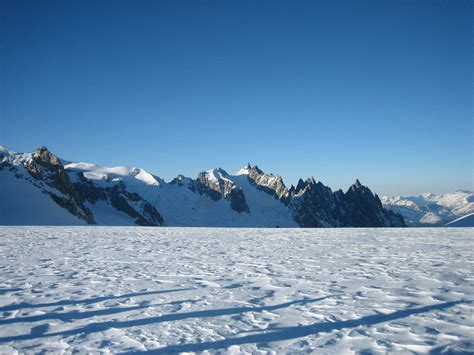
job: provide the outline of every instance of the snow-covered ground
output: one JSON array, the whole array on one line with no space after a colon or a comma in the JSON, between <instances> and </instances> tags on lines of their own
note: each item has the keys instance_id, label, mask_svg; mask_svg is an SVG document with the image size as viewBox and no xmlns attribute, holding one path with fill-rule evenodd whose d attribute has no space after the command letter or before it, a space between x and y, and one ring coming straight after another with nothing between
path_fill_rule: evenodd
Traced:
<instances>
[{"instance_id":1,"label":"snow-covered ground","mask_svg":"<svg viewBox=\"0 0 474 355\"><path fill-rule=\"evenodd\" d=\"M474 351L474 228L385 229L249 229L82 227L0 227L0 353L33 352L70 353L74 351L89 352L139 352L153 350L158 353L202 351L231 353L300 352L344 353L357 352L413 352Z\"/></svg>"}]
</instances>

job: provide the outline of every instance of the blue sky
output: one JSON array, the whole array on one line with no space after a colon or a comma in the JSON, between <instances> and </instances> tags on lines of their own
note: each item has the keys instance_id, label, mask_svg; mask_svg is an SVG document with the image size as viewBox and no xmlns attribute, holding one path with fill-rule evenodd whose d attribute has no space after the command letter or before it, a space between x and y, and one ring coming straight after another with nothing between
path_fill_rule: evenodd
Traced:
<instances>
[{"instance_id":1,"label":"blue sky","mask_svg":"<svg viewBox=\"0 0 474 355\"><path fill-rule=\"evenodd\" d=\"M346 188L357 178L380 194L414 194L428 191L439 193L460 189L474 189L473 107L472 6L471 1L413 0L375 1L86 1L25 1L8 0L0 2L0 12L5 15L1 25L0 78L0 144L19 151L29 151L44 144L58 155L69 160L142 167L167 180L181 173L194 178L199 171L220 166L232 172L248 162L259 165L264 171L280 174L288 184L311 175L333 188Z\"/></svg>"}]
</instances>

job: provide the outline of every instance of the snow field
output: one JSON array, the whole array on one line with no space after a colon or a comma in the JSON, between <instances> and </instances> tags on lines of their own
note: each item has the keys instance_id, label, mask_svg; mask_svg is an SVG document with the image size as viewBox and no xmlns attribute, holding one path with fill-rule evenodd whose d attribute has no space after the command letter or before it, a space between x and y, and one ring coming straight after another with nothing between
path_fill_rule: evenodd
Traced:
<instances>
[{"instance_id":1,"label":"snow field","mask_svg":"<svg viewBox=\"0 0 474 355\"><path fill-rule=\"evenodd\" d=\"M210 353L293 353L297 352L348 353L369 351L373 353L418 353L452 351L474 351L474 230L469 228L377 229L267 229L88 227L0 227L0 353L35 353L43 351L54 353L90 352L121 353L151 351L155 353L199 352Z\"/></svg>"}]
</instances>

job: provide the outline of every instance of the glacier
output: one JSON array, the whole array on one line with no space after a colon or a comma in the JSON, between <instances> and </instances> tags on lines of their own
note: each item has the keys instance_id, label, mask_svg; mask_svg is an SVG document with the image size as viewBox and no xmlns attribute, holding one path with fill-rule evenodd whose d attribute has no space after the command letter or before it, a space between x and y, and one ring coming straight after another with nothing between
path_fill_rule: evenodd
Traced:
<instances>
[{"instance_id":1,"label":"glacier","mask_svg":"<svg viewBox=\"0 0 474 355\"><path fill-rule=\"evenodd\" d=\"M0 227L0 353L157 353L197 352L233 354L314 352L331 354L352 353L472 353L474 349L474 267L474 230L470 228L395 228L289 229L130 227L75 226L60 227Z\"/></svg>"}]
</instances>

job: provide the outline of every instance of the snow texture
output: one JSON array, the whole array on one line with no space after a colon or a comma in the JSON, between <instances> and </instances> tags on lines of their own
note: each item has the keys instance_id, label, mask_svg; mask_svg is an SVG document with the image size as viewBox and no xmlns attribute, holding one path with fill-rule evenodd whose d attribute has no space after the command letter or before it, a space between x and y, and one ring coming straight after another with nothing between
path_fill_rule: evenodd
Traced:
<instances>
[{"instance_id":1,"label":"snow texture","mask_svg":"<svg viewBox=\"0 0 474 355\"><path fill-rule=\"evenodd\" d=\"M153 352L160 353L196 352L237 354L254 353L291 353L310 352L339 354L356 352L376 354L389 352L400 353L472 353L474 349L474 264L474 230L461 228L383 229L266 229L99 227L0 227L0 353L105 353Z\"/></svg>"}]
</instances>

